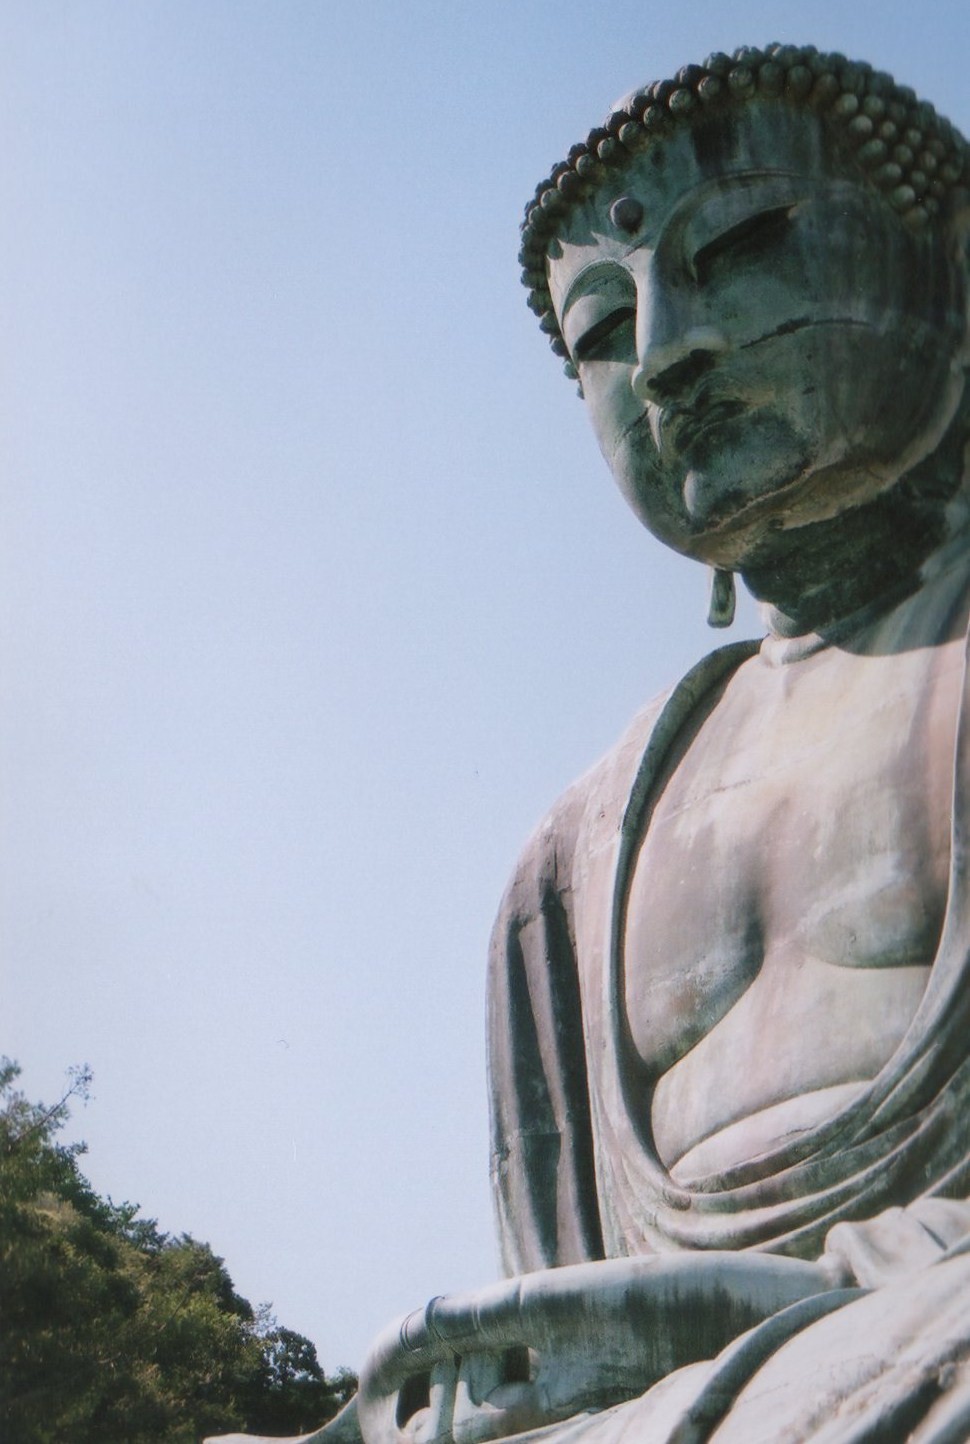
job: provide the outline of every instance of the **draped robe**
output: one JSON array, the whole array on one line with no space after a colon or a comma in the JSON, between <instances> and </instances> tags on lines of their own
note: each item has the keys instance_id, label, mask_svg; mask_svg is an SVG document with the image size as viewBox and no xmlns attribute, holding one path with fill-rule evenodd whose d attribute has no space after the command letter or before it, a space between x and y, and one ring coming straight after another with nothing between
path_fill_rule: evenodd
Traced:
<instances>
[{"instance_id":1,"label":"draped robe","mask_svg":"<svg viewBox=\"0 0 970 1444\"><path fill-rule=\"evenodd\" d=\"M834 1281L879 1290L820 1320L814 1305L782 1326L773 1318L712 1363L681 1369L641 1399L585 1422L582 1440L692 1441L859 1440L970 1440L970 1209L970 856L970 727L966 660L955 746L950 871L944 924L924 995L906 1034L882 1069L841 1111L766 1156L683 1187L672 1180L651 1143L648 1098L635 1077L624 1028L621 990L626 908L637 851L656 801L664 760L707 694L755 653L753 643L721 649L700 662L672 691L638 716L615 750L568 791L532 838L506 894L493 936L488 990L493 1181L504 1265L509 1274L587 1261L686 1250L756 1250L827 1261ZM559 1426L556 1439L572 1439L571 1427Z\"/></svg>"}]
</instances>

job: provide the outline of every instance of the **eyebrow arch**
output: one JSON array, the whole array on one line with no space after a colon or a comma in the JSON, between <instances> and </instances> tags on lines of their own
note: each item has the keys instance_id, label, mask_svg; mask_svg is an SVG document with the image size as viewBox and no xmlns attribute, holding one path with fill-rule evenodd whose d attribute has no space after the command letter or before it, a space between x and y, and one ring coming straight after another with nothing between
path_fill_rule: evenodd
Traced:
<instances>
[{"instance_id":1,"label":"eyebrow arch","mask_svg":"<svg viewBox=\"0 0 970 1444\"><path fill-rule=\"evenodd\" d=\"M562 316L564 320L571 305L579 298L581 285L600 272L606 273L617 270L624 270L614 259L592 261L585 266L574 276L567 289L562 304Z\"/></svg>"}]
</instances>

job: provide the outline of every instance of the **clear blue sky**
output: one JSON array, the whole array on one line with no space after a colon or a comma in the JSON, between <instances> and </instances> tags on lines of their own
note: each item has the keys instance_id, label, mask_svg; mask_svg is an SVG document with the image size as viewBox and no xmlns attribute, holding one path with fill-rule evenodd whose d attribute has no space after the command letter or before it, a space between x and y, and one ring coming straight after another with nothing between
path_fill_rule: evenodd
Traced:
<instances>
[{"instance_id":1,"label":"clear blue sky","mask_svg":"<svg viewBox=\"0 0 970 1444\"><path fill-rule=\"evenodd\" d=\"M96 1187L214 1245L243 1293L316 1340L325 1366L356 1365L379 1326L432 1295L496 1276L487 1180L483 1031L485 950L492 916L520 844L557 793L609 745L638 707L709 647L703 572L652 543L616 498L577 401L526 310L515 258L520 211L536 182L621 92L718 48L781 39L839 49L889 69L969 130L970 8L946 3L724 3L645 0L360 0L5 0L0 6L0 459L0 900L5 1050L21 1059L32 1096L55 1097L68 1063L91 1062L96 1098L71 1127L91 1145L86 1168Z\"/></svg>"}]
</instances>

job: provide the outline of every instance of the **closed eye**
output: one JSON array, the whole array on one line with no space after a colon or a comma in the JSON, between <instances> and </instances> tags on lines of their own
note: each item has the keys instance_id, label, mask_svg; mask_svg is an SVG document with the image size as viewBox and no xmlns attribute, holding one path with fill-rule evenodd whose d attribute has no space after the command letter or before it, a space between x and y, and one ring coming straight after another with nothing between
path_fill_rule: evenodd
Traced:
<instances>
[{"instance_id":1,"label":"closed eye","mask_svg":"<svg viewBox=\"0 0 970 1444\"><path fill-rule=\"evenodd\" d=\"M697 282L702 285L710 279L712 270L721 259L739 260L748 256L755 258L768 251L783 239L789 228L793 204L758 212L746 218L719 234L699 248L693 257L693 269Z\"/></svg>"},{"instance_id":2,"label":"closed eye","mask_svg":"<svg viewBox=\"0 0 970 1444\"><path fill-rule=\"evenodd\" d=\"M631 304L616 308L597 321L574 342L572 352L574 361L578 362L588 359L624 326L635 319L635 306Z\"/></svg>"}]
</instances>

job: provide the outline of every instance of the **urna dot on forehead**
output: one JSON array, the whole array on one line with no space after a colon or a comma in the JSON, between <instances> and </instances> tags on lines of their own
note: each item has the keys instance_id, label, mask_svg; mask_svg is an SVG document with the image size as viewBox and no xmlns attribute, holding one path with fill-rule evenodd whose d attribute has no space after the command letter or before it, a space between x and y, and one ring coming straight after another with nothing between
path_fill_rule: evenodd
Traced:
<instances>
[{"instance_id":1,"label":"urna dot on forehead","mask_svg":"<svg viewBox=\"0 0 970 1444\"><path fill-rule=\"evenodd\" d=\"M793 114L811 117L825 139L828 163L845 176L877 191L905 225L916 230L943 227L948 216L966 202L970 181L970 151L961 133L915 92L868 64L806 46L772 44L764 48L742 47L730 55L715 52L700 64L685 65L671 78L652 82L626 95L614 105L602 125L593 128L539 184L524 210L519 258L530 305L569 375L574 375L549 292L546 265L549 244L576 207L611 181L615 184L634 158L656 150L682 127L689 127L700 143L716 149L719 134L724 141L742 108L754 105L789 121ZM619 232L633 233L643 220L643 206L636 196L621 194L611 206L610 219Z\"/></svg>"}]
</instances>

